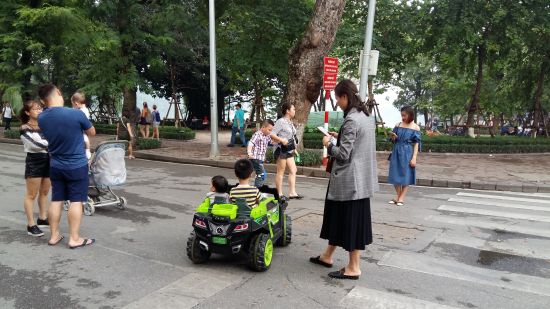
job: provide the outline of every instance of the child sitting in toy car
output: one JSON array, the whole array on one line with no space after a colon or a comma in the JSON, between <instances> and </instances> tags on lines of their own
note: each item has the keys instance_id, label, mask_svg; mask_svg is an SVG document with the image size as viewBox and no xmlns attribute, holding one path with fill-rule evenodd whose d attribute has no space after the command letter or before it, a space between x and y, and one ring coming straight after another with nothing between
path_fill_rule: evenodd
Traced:
<instances>
[{"instance_id":1,"label":"child sitting in toy car","mask_svg":"<svg viewBox=\"0 0 550 309\"><path fill-rule=\"evenodd\" d=\"M235 187L230 190L230 202L236 203L236 199L242 199L246 200L247 204L250 208L255 208L259 203L261 197L259 189L249 184L250 182L251 176L254 170L253 165L251 161L247 159L239 159L235 164L234 168L236 177L239 179L239 184Z\"/></svg>"},{"instance_id":2,"label":"child sitting in toy car","mask_svg":"<svg viewBox=\"0 0 550 309\"><path fill-rule=\"evenodd\" d=\"M211 187L210 192L206 193L206 197L210 199L210 204L212 204L216 201L222 201L227 203L229 199L229 194L227 193L229 189L229 185L227 179L224 177L219 175L215 176L211 179Z\"/></svg>"}]
</instances>

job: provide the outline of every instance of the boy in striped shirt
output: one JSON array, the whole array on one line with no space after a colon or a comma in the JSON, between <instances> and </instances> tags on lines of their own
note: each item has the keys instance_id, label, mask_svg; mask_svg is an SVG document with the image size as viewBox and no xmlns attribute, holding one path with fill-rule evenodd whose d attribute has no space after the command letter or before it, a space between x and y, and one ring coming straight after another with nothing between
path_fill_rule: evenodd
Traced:
<instances>
[{"instance_id":1,"label":"boy in striped shirt","mask_svg":"<svg viewBox=\"0 0 550 309\"><path fill-rule=\"evenodd\" d=\"M260 194L259 189L249 184L252 173L254 169L251 161L247 159L239 159L235 164L234 168L236 177L239 179L239 185L235 187L230 190L230 198L233 203L235 203L237 198L241 198L246 200L248 206L252 208L256 207L258 205L260 198Z\"/></svg>"},{"instance_id":2,"label":"boy in striped shirt","mask_svg":"<svg viewBox=\"0 0 550 309\"><path fill-rule=\"evenodd\" d=\"M262 187L265 180L266 173L263 164L265 160L268 145L271 140L271 133L273 129L274 125L273 121L268 119L263 121L261 129L254 134L249 142L247 150L248 157L251 161L253 165L256 175L254 185L258 188Z\"/></svg>"}]
</instances>

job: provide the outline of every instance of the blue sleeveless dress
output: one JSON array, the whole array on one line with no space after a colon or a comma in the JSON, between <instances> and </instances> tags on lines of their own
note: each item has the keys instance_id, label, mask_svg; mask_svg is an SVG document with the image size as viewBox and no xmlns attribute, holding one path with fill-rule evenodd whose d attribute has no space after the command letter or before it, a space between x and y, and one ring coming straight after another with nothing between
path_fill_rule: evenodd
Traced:
<instances>
[{"instance_id":1,"label":"blue sleeveless dress","mask_svg":"<svg viewBox=\"0 0 550 309\"><path fill-rule=\"evenodd\" d=\"M421 132L409 128L395 127L393 131L398 137L394 144L392 153L389 159L390 163L388 179L389 184L407 186L416 184L416 169L409 166L409 163L413 156L414 144L418 143L420 151L421 136Z\"/></svg>"}]
</instances>

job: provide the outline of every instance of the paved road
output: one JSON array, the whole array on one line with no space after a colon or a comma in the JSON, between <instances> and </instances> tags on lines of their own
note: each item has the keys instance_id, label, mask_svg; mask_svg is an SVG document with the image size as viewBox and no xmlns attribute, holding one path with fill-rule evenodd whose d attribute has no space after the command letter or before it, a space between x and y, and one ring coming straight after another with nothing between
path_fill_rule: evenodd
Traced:
<instances>
[{"instance_id":1,"label":"paved road","mask_svg":"<svg viewBox=\"0 0 550 309\"><path fill-rule=\"evenodd\" d=\"M0 144L0 308L225 308L229 304L235 307L298 308L344 307L351 308L547 308L550 298L550 195L426 188L414 188L406 207L396 208L385 203L390 197L390 187L384 186L373 202L375 242L362 257L363 276L356 282L329 280L326 269L310 264L307 258L318 254L326 243L318 238L327 181L322 179L299 178L299 190L307 199L289 204L294 221L293 243L288 247L276 248L272 267L267 273L253 273L246 268L242 259L216 256L207 264L197 266L190 263L185 254L185 242L190 231L193 210L208 188L210 176L221 174L233 179L231 170L136 160L128 162L128 183L117 192L129 199L128 209L101 208L93 216L84 218L82 234L97 238L97 245L80 250L69 250L63 244L52 248L46 245L47 237L36 239L26 235L24 214L22 210L24 156L21 146ZM336 265L343 266L346 260L345 252L338 251ZM66 235L67 228L64 222L62 229Z\"/></svg>"}]
</instances>

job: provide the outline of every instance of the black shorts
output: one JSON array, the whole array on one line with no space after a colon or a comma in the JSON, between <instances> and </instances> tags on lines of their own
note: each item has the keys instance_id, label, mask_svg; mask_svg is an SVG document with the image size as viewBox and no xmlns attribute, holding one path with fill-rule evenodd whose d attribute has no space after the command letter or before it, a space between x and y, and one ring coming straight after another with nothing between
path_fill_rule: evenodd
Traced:
<instances>
[{"instance_id":1,"label":"black shorts","mask_svg":"<svg viewBox=\"0 0 550 309\"><path fill-rule=\"evenodd\" d=\"M30 178L49 178L50 174L50 158L48 153L28 153L25 162L25 179Z\"/></svg>"},{"instance_id":2,"label":"black shorts","mask_svg":"<svg viewBox=\"0 0 550 309\"><path fill-rule=\"evenodd\" d=\"M281 148L277 148L274 153L274 156L275 160L281 159L285 160L289 158L293 158L295 153L294 151L288 152L282 152L282 150Z\"/></svg>"}]
</instances>

